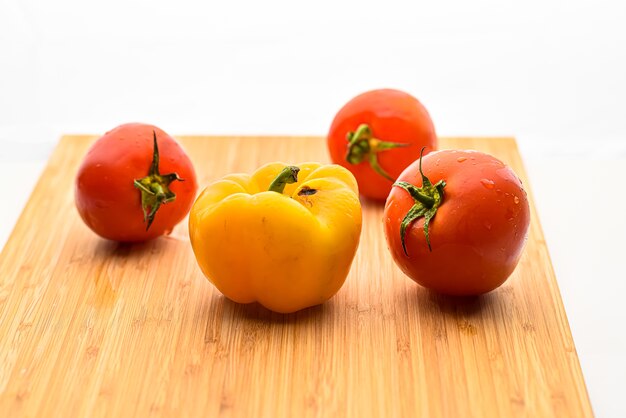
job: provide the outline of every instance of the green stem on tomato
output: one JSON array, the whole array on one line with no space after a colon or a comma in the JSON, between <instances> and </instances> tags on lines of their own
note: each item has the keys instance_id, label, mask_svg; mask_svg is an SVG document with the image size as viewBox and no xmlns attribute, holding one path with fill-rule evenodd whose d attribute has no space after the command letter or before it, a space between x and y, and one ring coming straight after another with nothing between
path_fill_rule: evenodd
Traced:
<instances>
[{"instance_id":1,"label":"green stem on tomato","mask_svg":"<svg viewBox=\"0 0 626 418\"><path fill-rule=\"evenodd\" d=\"M348 142L348 150L346 156L346 161L351 164L358 164L367 160L374 171L390 181L395 181L380 165L378 161L378 153L384 151L396 148L409 146L413 144L383 141L374 137L371 128L366 124L360 124L354 133L349 131L346 138Z\"/></svg>"},{"instance_id":2,"label":"green stem on tomato","mask_svg":"<svg viewBox=\"0 0 626 418\"><path fill-rule=\"evenodd\" d=\"M153 153L151 165L147 176L133 181L133 185L140 190L141 202L144 220L147 223L146 230L148 230L153 222L157 212L161 205L175 200L176 196L169 188L170 183L174 181L183 181L177 173L172 173L161 175L159 171L159 153L156 132L153 130Z\"/></svg>"},{"instance_id":3,"label":"green stem on tomato","mask_svg":"<svg viewBox=\"0 0 626 418\"><path fill-rule=\"evenodd\" d=\"M444 189L446 185L445 181L441 180L434 185L430 181L424 174L422 170L422 163L424 148L420 151L419 169L422 179L422 187L419 188L414 185L407 182L401 181L394 183L394 186L401 187L409 193L415 202L402 220L400 229L401 241L404 253L408 256L406 245L406 231L409 226L419 218L424 217L424 223L423 230L429 250L432 251L429 234L429 225L443 201L444 193Z\"/></svg>"}]
</instances>

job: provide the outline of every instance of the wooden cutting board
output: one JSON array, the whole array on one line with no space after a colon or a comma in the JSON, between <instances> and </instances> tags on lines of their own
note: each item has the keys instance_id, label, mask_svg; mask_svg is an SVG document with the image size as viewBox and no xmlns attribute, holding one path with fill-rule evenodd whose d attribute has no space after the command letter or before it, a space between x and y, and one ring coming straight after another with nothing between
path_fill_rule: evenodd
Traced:
<instances>
[{"instance_id":1,"label":"wooden cutting board","mask_svg":"<svg viewBox=\"0 0 626 418\"><path fill-rule=\"evenodd\" d=\"M227 300L203 277L193 257L184 222L170 236L139 245L122 245L100 239L84 226L73 205L73 180L78 164L95 136L66 136L60 141L0 257L0 417L123 417L159 416L202 417L231 416L298 417L440 416L451 417L566 417L593 416L568 323L534 205L530 235L521 264L504 286L482 297L458 299L439 296L421 288L401 273L388 254L381 225L382 206L364 202L364 229L357 257L344 287L326 304L289 315L273 314L256 305L238 305ZM276 160L295 163L309 160L328 161L323 139L314 137L253 138L180 137L195 165L202 186L232 171L250 172L262 164ZM442 138L442 148L473 148L491 153L510 165L530 188L514 139Z\"/></svg>"}]
</instances>

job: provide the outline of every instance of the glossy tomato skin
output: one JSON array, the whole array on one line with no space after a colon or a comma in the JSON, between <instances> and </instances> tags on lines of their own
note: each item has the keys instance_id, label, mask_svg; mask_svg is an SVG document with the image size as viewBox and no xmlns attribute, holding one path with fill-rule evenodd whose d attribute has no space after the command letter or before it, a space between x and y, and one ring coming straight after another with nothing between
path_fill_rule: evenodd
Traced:
<instances>
[{"instance_id":1,"label":"glossy tomato skin","mask_svg":"<svg viewBox=\"0 0 626 418\"><path fill-rule=\"evenodd\" d=\"M500 286L514 270L521 256L528 232L530 220L530 211L527 195L517 175L507 166L492 156L475 151L441 150L424 157L422 164L424 174L434 184L442 179L446 182L442 204L430 222L429 233L432 252L428 247L423 231L424 218L418 219L407 229L406 236L407 257L403 250L400 238L400 223L415 202L403 188L394 187L386 202L384 213L384 227L388 246L395 261L405 274L421 285L440 293L451 295L476 295L488 292ZM405 181L421 187L422 182L418 167L419 162L415 162L400 175L398 181Z\"/></svg>"},{"instance_id":2,"label":"glossy tomato skin","mask_svg":"<svg viewBox=\"0 0 626 418\"><path fill-rule=\"evenodd\" d=\"M188 213L194 200L197 189L196 175L191 161L180 145L169 135L157 127L150 125L137 123L123 124L108 132L93 144L79 167L75 183L75 203L81 218L96 233L106 239L123 242L136 242L149 240L170 232ZM161 174L176 172L184 181L175 181L170 184L170 190L176 194L175 200L161 205L150 228L146 230L141 203L141 193L133 184L134 180L144 178L148 173L152 162L153 152L153 131L156 133L160 158L159 168Z\"/></svg>"},{"instance_id":3,"label":"glossy tomato skin","mask_svg":"<svg viewBox=\"0 0 626 418\"><path fill-rule=\"evenodd\" d=\"M390 192L393 182L385 178L371 168L367 160L357 164L349 164L346 159L348 144L346 137L349 132L354 131L362 124L369 125L375 138L384 141L411 144L407 147L391 149L377 153L380 166L394 179L410 164L419 158L422 147L426 147L425 154L437 148L437 139L433 122L425 107L414 97L402 91L390 89L380 89L366 92L350 100L336 115L331 125L327 138L327 144L332 162L341 165L350 170L357 179L360 193L367 198L384 201Z\"/></svg>"}]
</instances>

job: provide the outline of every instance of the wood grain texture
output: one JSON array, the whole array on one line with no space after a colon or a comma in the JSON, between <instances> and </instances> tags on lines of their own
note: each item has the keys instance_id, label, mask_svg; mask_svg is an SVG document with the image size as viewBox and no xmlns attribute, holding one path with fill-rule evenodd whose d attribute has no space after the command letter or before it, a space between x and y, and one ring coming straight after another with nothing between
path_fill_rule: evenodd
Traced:
<instances>
[{"instance_id":1,"label":"wood grain texture","mask_svg":"<svg viewBox=\"0 0 626 418\"><path fill-rule=\"evenodd\" d=\"M538 218L531 197L532 225L526 251L515 273L500 289L479 298L453 299L432 294L402 275L388 254L381 225L382 206L364 202L364 228L358 255L343 289L326 304L289 315L273 314L256 305L238 305L227 300L200 274L188 241L186 224L179 225L170 236L139 245L120 245L97 238L79 219L73 203L73 179L80 160L94 137L70 136L61 139L0 257L0 416L5 417L123 417L157 416L212 417L221 416L308 417L429 416L436 417L566 417L593 416L585 385ZM180 137L195 165L201 186L232 171L249 171L268 161L300 162L310 160L328 161L323 139L311 137L257 138ZM528 183L514 139L443 138L442 148L472 148L492 153L513 167L528 188Z\"/></svg>"}]
</instances>

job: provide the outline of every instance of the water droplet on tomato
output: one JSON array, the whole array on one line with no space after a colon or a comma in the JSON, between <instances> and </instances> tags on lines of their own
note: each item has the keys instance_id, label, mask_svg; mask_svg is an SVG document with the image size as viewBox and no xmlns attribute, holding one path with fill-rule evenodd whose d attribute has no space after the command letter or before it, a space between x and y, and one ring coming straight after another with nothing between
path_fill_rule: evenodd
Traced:
<instances>
[{"instance_id":1,"label":"water droplet on tomato","mask_svg":"<svg viewBox=\"0 0 626 418\"><path fill-rule=\"evenodd\" d=\"M457 162L461 163L467 160L467 158L465 157L458 157L457 160Z\"/></svg>"},{"instance_id":2,"label":"water droplet on tomato","mask_svg":"<svg viewBox=\"0 0 626 418\"><path fill-rule=\"evenodd\" d=\"M487 230L491 230L492 226L492 224L488 222L486 222L485 221L484 226Z\"/></svg>"},{"instance_id":3,"label":"water droplet on tomato","mask_svg":"<svg viewBox=\"0 0 626 418\"><path fill-rule=\"evenodd\" d=\"M492 181L487 179L482 179L481 182L484 187L488 189L493 189L495 185L496 184Z\"/></svg>"},{"instance_id":4,"label":"water droplet on tomato","mask_svg":"<svg viewBox=\"0 0 626 418\"><path fill-rule=\"evenodd\" d=\"M516 196L514 196L514 202L515 204L519 204L520 199Z\"/></svg>"}]
</instances>

